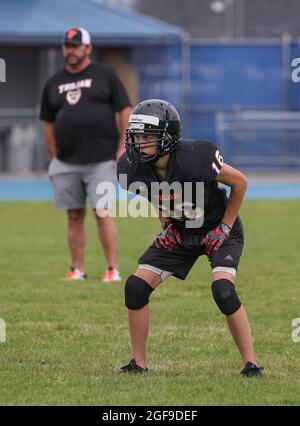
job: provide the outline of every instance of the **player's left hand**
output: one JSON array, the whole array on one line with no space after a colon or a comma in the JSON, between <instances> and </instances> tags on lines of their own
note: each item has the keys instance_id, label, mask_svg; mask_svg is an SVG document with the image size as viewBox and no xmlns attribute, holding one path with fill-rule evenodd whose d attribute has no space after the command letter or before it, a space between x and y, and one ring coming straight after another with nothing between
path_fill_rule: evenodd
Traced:
<instances>
[{"instance_id":1,"label":"player's left hand","mask_svg":"<svg viewBox=\"0 0 300 426\"><path fill-rule=\"evenodd\" d=\"M228 237L230 233L231 229L229 226L223 223L220 223L216 228L208 232L207 234L202 241L202 245L206 246L205 247L205 252L207 256L210 256L213 251L217 251Z\"/></svg>"},{"instance_id":2,"label":"player's left hand","mask_svg":"<svg viewBox=\"0 0 300 426\"><path fill-rule=\"evenodd\" d=\"M182 236L179 230L169 221L165 222L163 231L157 236L154 242L155 247L158 248L169 250L173 250L178 248L178 247L182 242Z\"/></svg>"}]
</instances>

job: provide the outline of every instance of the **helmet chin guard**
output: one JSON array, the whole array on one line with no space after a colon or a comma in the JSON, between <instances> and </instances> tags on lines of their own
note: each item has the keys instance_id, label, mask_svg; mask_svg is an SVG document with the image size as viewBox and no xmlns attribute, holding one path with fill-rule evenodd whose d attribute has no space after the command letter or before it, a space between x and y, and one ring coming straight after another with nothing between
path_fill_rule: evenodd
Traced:
<instances>
[{"instance_id":1,"label":"helmet chin guard","mask_svg":"<svg viewBox=\"0 0 300 426\"><path fill-rule=\"evenodd\" d=\"M128 161L133 164L143 164L141 163L153 164L161 157L168 154L175 148L180 136L180 117L176 109L169 103L165 101L157 99L151 99L142 102L134 108L129 118L129 126L126 130L125 146L127 154ZM147 147L153 146L157 147L156 154L149 156L143 156L140 149L143 143L138 142L137 135L141 134L158 135L158 140L152 143L147 143Z\"/></svg>"}]
</instances>

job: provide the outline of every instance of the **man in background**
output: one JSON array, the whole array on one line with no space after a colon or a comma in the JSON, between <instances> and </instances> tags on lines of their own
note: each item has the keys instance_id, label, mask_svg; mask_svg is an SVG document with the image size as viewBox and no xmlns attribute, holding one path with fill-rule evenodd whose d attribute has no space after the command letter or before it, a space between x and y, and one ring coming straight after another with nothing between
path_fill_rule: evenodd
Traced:
<instances>
[{"instance_id":1,"label":"man in background","mask_svg":"<svg viewBox=\"0 0 300 426\"><path fill-rule=\"evenodd\" d=\"M69 281L86 279L84 259L86 240L84 222L86 211L86 197L88 197L95 214L99 235L107 261L107 267L102 280L106 282L120 281L121 277L118 268L117 251L118 247L117 228L107 210L97 215L96 206L100 196L96 194L97 185L104 181L115 182L116 172L116 161L124 151L122 143L131 110L130 102L127 93L118 77L108 65L95 62L90 59L92 49L90 33L82 28L75 28L67 31L64 37L62 51L65 61L65 68L51 77L45 85L42 97L40 117L44 122L44 131L47 148L50 156L49 174L54 190L57 208L66 210L68 219L68 240L72 264L70 272L65 277ZM119 114L116 122L116 113Z\"/></svg>"}]
</instances>

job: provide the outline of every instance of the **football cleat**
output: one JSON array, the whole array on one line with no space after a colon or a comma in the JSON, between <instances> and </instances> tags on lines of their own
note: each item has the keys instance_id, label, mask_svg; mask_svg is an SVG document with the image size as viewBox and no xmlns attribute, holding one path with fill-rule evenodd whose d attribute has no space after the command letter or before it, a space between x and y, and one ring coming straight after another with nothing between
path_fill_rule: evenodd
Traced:
<instances>
[{"instance_id":1,"label":"football cleat","mask_svg":"<svg viewBox=\"0 0 300 426\"><path fill-rule=\"evenodd\" d=\"M102 278L102 282L114 282L121 281L121 277L120 272L116 269L112 268L108 268L104 273L103 277Z\"/></svg>"},{"instance_id":2,"label":"football cleat","mask_svg":"<svg viewBox=\"0 0 300 426\"><path fill-rule=\"evenodd\" d=\"M246 377L252 378L253 377L258 378L262 378L263 376L263 372L262 374L263 367L259 367L256 365L248 361L245 367L245 368L239 373Z\"/></svg>"},{"instance_id":3,"label":"football cleat","mask_svg":"<svg viewBox=\"0 0 300 426\"><path fill-rule=\"evenodd\" d=\"M72 267L70 272L66 275L65 280L68 281L82 281L86 279L87 277L87 275L83 272L81 271L77 268Z\"/></svg>"},{"instance_id":4,"label":"football cleat","mask_svg":"<svg viewBox=\"0 0 300 426\"><path fill-rule=\"evenodd\" d=\"M137 373L141 373L146 372L148 371L147 367L145 368L143 368L137 365L135 360L133 358L129 363L129 364L122 367L121 366L120 372Z\"/></svg>"}]
</instances>

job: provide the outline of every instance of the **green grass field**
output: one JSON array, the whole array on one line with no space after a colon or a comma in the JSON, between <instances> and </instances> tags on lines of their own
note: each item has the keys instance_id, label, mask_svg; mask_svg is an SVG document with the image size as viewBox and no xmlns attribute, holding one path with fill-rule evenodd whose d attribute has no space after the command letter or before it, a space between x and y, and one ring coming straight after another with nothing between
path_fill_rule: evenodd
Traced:
<instances>
[{"instance_id":1,"label":"green grass field","mask_svg":"<svg viewBox=\"0 0 300 426\"><path fill-rule=\"evenodd\" d=\"M70 266L67 248L65 214L57 211L51 203L1 203L0 224L0 317L7 322L7 342L0 344L0 405L300 405L300 344L292 341L292 319L300 317L300 201L247 201L241 213L244 222L246 242L237 281L239 295L247 309L253 332L258 359L265 368L265 377L262 381L242 378L239 373L242 367L239 355L231 339L224 319L211 297L209 265L205 258L200 259L185 282L170 278L151 297L152 324L149 342L149 373L141 376L119 375L118 368L131 359L127 325L127 314L123 300L123 283L102 284L98 276L106 268L97 238L93 215L88 215L88 242L86 263L89 279L85 282L69 284L61 280ZM120 268L124 278L135 270L137 258L151 241L159 229L157 219L128 219L118 219L120 238Z\"/></svg>"}]
</instances>

